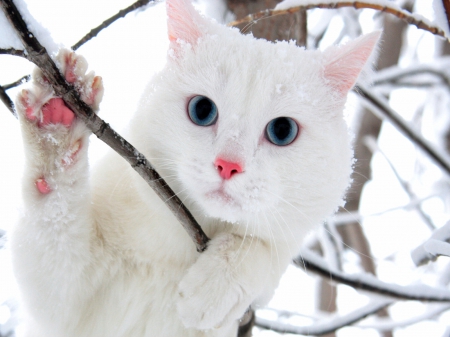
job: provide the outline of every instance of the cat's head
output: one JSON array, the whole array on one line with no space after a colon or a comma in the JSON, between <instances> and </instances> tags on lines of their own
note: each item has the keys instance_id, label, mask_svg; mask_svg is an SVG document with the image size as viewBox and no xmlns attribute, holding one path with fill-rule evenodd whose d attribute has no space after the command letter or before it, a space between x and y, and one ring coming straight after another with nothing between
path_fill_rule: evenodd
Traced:
<instances>
[{"instance_id":1,"label":"cat's head","mask_svg":"<svg viewBox=\"0 0 450 337\"><path fill-rule=\"evenodd\" d=\"M273 43L240 34L238 30L222 26L198 14L188 0L167 0L170 47L167 65L153 82L142 102L141 113L137 118L140 147L168 182L194 212L246 225L267 222L300 227L307 229L332 213L342 201L344 193L349 183L352 163L352 152L342 114L347 94L354 84L378 40L379 33L368 34L341 47L332 47L323 52L305 50L287 42Z\"/></svg>"}]
</instances>

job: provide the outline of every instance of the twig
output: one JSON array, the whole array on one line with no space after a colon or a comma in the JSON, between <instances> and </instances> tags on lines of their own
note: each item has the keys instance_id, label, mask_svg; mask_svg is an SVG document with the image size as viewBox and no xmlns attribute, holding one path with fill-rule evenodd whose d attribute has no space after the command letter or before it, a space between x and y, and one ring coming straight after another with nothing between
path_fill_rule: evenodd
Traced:
<instances>
[{"instance_id":1,"label":"twig","mask_svg":"<svg viewBox=\"0 0 450 337\"><path fill-rule=\"evenodd\" d=\"M307 4L303 6L292 7L288 9L279 9L281 10L269 9L252 14L251 14L239 20L228 23L228 26L236 26L244 23L248 23L276 15L281 15L292 14L301 10L306 10L318 8L325 9L335 9L347 7L352 7L356 9L372 9L391 14L405 21L409 24L413 25L420 29L427 31L433 34L447 38L444 31L440 28L427 23L423 20L416 17L412 14L404 10L399 9L394 5L388 5L387 3L383 5L362 1L337 1L333 3L326 3L328 2L321 3Z\"/></svg>"},{"instance_id":2,"label":"twig","mask_svg":"<svg viewBox=\"0 0 450 337\"><path fill-rule=\"evenodd\" d=\"M22 57L26 58L25 51L23 50L19 50L12 48L5 49L1 48L0 49L0 55L9 55Z\"/></svg>"},{"instance_id":3,"label":"twig","mask_svg":"<svg viewBox=\"0 0 450 337\"><path fill-rule=\"evenodd\" d=\"M324 260L315 254L307 251L302 251L301 255L293 260L294 265L308 272L312 272L333 282L345 284L357 289L385 296L402 300L414 300L428 302L450 302L450 292L441 288L433 288L425 285L421 285L423 292L418 294L417 287L402 286L383 282L377 279L373 275L367 274L356 274L358 275L349 274L328 268Z\"/></svg>"},{"instance_id":4,"label":"twig","mask_svg":"<svg viewBox=\"0 0 450 337\"><path fill-rule=\"evenodd\" d=\"M394 111L382 98L378 97L361 85L358 85L355 89L369 106L373 112L388 120L408 138L412 143L416 145L426 154L430 157L431 160L450 176L450 164L449 160L439 153L419 134L410 127L403 118Z\"/></svg>"},{"instance_id":5,"label":"twig","mask_svg":"<svg viewBox=\"0 0 450 337\"><path fill-rule=\"evenodd\" d=\"M206 249L206 245L208 238L189 211L142 154L137 151L133 146L117 133L105 122L93 112L93 110L82 100L74 87L67 82L45 49L39 42L35 36L29 30L15 5L12 0L0 0L0 4L6 16L15 30L16 30L27 52L29 60L34 63L40 68L55 90L56 95L60 96L71 110L75 113L77 117L84 121L89 129L100 139L108 145L126 160L144 179L153 189L158 196L162 199L184 227L196 245L198 251L202 251Z\"/></svg>"},{"instance_id":6,"label":"twig","mask_svg":"<svg viewBox=\"0 0 450 337\"><path fill-rule=\"evenodd\" d=\"M343 316L335 316L331 318L316 322L309 326L296 326L284 323L279 320L270 320L261 318L257 316L256 317L255 325L259 327L282 333L287 333L312 336L311 335L319 336L331 333L339 329L353 324L371 315L375 314L392 303L393 301L385 300L374 303L371 303L348 314Z\"/></svg>"},{"instance_id":7,"label":"twig","mask_svg":"<svg viewBox=\"0 0 450 337\"><path fill-rule=\"evenodd\" d=\"M14 109L14 104L6 92L4 87L0 86L0 99L11 112L17 119L17 115Z\"/></svg>"},{"instance_id":8,"label":"twig","mask_svg":"<svg viewBox=\"0 0 450 337\"><path fill-rule=\"evenodd\" d=\"M158 0L139 0L134 3L126 8L121 10L116 14L110 18L106 20L101 24L92 30L76 43L71 47L74 51L76 50L89 40L97 36L99 32L110 25L117 20L124 17L131 12L148 4Z\"/></svg>"},{"instance_id":9,"label":"twig","mask_svg":"<svg viewBox=\"0 0 450 337\"><path fill-rule=\"evenodd\" d=\"M3 87L5 91L15 87L29 81L31 79L31 75L26 75L16 81L9 84L3 85Z\"/></svg>"}]
</instances>

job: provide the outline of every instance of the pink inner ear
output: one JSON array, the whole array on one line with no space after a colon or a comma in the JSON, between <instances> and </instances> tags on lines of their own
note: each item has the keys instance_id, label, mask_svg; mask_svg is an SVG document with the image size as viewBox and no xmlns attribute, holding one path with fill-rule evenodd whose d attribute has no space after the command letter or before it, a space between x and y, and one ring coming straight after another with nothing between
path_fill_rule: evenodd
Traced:
<instances>
[{"instance_id":1,"label":"pink inner ear","mask_svg":"<svg viewBox=\"0 0 450 337\"><path fill-rule=\"evenodd\" d=\"M201 19L200 15L198 14L189 0L167 0L166 4L167 8L168 22L168 36L173 48L177 48L176 45L177 40L179 39L191 44L195 44L200 36L202 35L198 25Z\"/></svg>"},{"instance_id":2,"label":"pink inner ear","mask_svg":"<svg viewBox=\"0 0 450 337\"><path fill-rule=\"evenodd\" d=\"M380 36L380 32L375 32L363 36L341 47L331 47L324 52L326 61L325 60L324 76L328 82L327 83L339 92L344 95L353 87L359 75L373 51Z\"/></svg>"}]
</instances>

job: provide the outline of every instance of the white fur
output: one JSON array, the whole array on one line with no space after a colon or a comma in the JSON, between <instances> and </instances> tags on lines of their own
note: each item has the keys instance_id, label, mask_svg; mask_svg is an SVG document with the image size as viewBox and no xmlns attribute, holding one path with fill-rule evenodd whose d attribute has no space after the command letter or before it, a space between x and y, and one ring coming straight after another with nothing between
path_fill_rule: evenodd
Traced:
<instances>
[{"instance_id":1,"label":"white fur","mask_svg":"<svg viewBox=\"0 0 450 337\"><path fill-rule=\"evenodd\" d=\"M240 34L237 30L227 28L193 14L188 34L196 30L193 41L180 37L172 43L166 68L152 80L144 93L140 106L125 136L148 158L188 207L211 239L208 249L200 255L182 227L164 204L123 159L113 152L94 170L89 182L87 162L87 131L79 120L68 131L40 130L26 120L19 105L26 153L28 158L24 184L25 212L12 237L15 272L22 292L28 327L27 337L113 337L236 336L237 322L250 304L257 308L267 303L291 259L297 253L305 235L341 204L351 171L352 153L342 112L346 97L338 88L341 78L324 78L339 61L337 48L324 53L303 50L287 42L271 43ZM291 117L301 125L301 134L290 146L278 147L265 140L264 131L268 121L281 116ZM219 110L219 119L213 127L201 127L191 123L186 111L187 101L194 95L205 95L215 102ZM243 162L244 171L223 182L212 163L217 156ZM63 169L55 164L71 144L80 138L83 146L74 163ZM377 38L372 35L340 50L349 59L361 49L373 48ZM36 189L34 183L44 173L54 191L42 196ZM179 13L191 13L190 4L184 0L167 0ZM60 146L41 146L52 136ZM31 90L45 102L52 94L38 95L39 86Z\"/></svg>"}]
</instances>

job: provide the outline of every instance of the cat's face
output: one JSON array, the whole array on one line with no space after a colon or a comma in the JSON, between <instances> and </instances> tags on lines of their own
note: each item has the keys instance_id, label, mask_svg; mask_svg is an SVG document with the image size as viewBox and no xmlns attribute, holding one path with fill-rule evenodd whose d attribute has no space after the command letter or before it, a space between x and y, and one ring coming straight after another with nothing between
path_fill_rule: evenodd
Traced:
<instances>
[{"instance_id":1,"label":"cat's face","mask_svg":"<svg viewBox=\"0 0 450 337\"><path fill-rule=\"evenodd\" d=\"M285 42L275 44L245 36L195 16L196 20L204 20L198 26L201 30L192 42L173 41L167 68L156 78L142 110L147 112L147 116L139 116L146 131L142 133L149 157L158 170L194 211L200 211L211 217L246 224L264 221L294 222L313 226L337 207L349 182L352 156L342 112L346 97L326 75L326 57L318 51L305 51ZM183 0L170 1L169 8L172 3L185 4Z\"/></svg>"}]
</instances>

